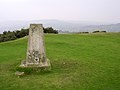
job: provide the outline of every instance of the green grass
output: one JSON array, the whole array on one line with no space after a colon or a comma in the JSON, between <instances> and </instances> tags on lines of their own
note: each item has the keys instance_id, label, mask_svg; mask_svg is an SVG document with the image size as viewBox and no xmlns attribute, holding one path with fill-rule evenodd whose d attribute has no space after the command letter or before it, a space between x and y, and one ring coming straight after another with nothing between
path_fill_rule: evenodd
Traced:
<instances>
[{"instance_id":1,"label":"green grass","mask_svg":"<svg viewBox=\"0 0 120 90\"><path fill-rule=\"evenodd\" d=\"M27 37L13 41L2 43L0 43L0 90L120 90L120 33L108 33L106 34L75 34L55 35L49 34L45 36L46 50L47 56L50 60L52 64L52 68L51 72L42 73L35 73L18 78L15 74L15 70L16 66L20 65L21 61L25 59L26 55L27 41Z\"/></svg>"}]
</instances>

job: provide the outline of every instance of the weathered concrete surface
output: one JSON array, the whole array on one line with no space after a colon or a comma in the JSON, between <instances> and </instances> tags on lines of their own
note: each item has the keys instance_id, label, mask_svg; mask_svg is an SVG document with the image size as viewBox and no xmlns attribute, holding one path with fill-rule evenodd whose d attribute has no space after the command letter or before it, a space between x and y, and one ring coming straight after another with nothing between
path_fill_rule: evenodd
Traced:
<instances>
[{"instance_id":1,"label":"weathered concrete surface","mask_svg":"<svg viewBox=\"0 0 120 90\"><path fill-rule=\"evenodd\" d=\"M43 25L41 24L31 24L29 30L29 31L28 46L26 60L23 62L22 62L21 66L26 67L45 67L50 66L50 62L49 61L46 57L45 47L44 40Z\"/></svg>"}]
</instances>

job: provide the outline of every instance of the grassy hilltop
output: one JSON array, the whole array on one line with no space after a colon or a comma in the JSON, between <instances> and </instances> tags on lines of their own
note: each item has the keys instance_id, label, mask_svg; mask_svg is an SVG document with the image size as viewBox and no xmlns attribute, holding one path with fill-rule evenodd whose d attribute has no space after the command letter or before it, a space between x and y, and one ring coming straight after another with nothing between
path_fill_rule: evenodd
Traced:
<instances>
[{"instance_id":1,"label":"grassy hilltop","mask_svg":"<svg viewBox=\"0 0 120 90\"><path fill-rule=\"evenodd\" d=\"M47 56L50 60L52 64L52 68L51 72L45 73L40 73L36 74L26 75L20 78L14 75L16 66L20 65L21 61L25 59L26 55L27 45L27 37L23 38L13 41L8 42L0 43L0 90L120 90L120 33L107 33L105 34L75 34L55 35L49 34L45 36L46 50Z\"/></svg>"}]
</instances>

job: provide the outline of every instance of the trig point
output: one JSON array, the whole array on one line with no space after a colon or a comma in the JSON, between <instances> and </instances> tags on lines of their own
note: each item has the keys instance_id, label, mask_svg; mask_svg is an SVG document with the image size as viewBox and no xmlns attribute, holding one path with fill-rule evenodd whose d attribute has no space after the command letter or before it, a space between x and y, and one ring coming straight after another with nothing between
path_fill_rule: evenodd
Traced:
<instances>
[{"instance_id":1,"label":"trig point","mask_svg":"<svg viewBox=\"0 0 120 90\"><path fill-rule=\"evenodd\" d=\"M30 24L29 33L28 41L28 45L26 59L24 62L21 62L23 63L19 66L24 67L48 67L50 66L50 62L49 61L46 57L45 47L44 40L43 25L41 24Z\"/></svg>"}]
</instances>

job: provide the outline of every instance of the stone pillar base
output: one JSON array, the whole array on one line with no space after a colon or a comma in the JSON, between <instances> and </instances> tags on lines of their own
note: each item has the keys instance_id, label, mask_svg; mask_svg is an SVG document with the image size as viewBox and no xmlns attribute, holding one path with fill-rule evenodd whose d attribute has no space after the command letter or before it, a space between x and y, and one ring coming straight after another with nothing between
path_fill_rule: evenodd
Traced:
<instances>
[{"instance_id":1,"label":"stone pillar base","mask_svg":"<svg viewBox=\"0 0 120 90\"><path fill-rule=\"evenodd\" d=\"M29 63L25 61L22 62L20 66L21 67L42 67L40 68L47 67L51 67L51 65L49 59L48 59L43 63Z\"/></svg>"}]
</instances>

